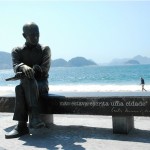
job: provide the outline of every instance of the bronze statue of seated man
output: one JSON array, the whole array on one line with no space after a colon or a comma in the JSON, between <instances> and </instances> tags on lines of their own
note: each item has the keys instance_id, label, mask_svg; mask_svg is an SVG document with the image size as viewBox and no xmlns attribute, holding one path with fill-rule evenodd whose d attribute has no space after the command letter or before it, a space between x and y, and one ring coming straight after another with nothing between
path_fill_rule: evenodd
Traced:
<instances>
[{"instance_id":1,"label":"bronze statue of seated man","mask_svg":"<svg viewBox=\"0 0 150 150\"><path fill-rule=\"evenodd\" d=\"M18 122L17 126L10 132L5 135L5 138L14 138L19 137L26 134L29 134L29 128L36 128L40 128L45 126L45 123L40 119L39 108L39 103L38 103L40 94L47 94L49 89L48 86L48 73L50 68L51 56L51 51L49 47L47 46L42 46L39 42L39 29L38 25L33 22L29 23L28 23L23 26L23 36L26 40L25 44L21 47L17 47L12 50L12 56L13 68L15 73L20 72L24 73L24 77L20 79L20 84L16 86L15 91L16 94L15 105L13 120L17 120ZM28 116L30 116L29 123L29 127L28 126L27 124L28 120Z\"/></svg>"}]
</instances>

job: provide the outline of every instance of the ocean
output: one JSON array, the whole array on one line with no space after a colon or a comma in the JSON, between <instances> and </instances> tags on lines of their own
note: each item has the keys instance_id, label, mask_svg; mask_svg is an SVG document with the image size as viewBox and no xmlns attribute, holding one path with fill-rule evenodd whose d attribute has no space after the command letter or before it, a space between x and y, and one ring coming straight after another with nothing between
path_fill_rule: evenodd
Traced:
<instances>
[{"instance_id":1,"label":"ocean","mask_svg":"<svg viewBox=\"0 0 150 150\"><path fill-rule=\"evenodd\" d=\"M124 66L98 66L76 67L54 67L50 69L49 74L49 86L50 92L82 92L134 92L141 91L140 81L140 77L143 77L145 80L145 87L149 92L150 90L150 65L126 65ZM5 79L14 76L14 73L12 69L9 69L5 70L0 70L0 92L3 93L10 92L14 92L14 88L18 83L19 85L19 80L17 81L5 81Z\"/></svg>"}]
</instances>

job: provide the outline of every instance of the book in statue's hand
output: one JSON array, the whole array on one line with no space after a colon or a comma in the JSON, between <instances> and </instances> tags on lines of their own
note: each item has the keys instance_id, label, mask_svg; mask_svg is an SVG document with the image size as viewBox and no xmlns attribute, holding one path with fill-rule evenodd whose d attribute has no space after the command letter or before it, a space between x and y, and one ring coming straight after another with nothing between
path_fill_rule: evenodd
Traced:
<instances>
[{"instance_id":1,"label":"book in statue's hand","mask_svg":"<svg viewBox=\"0 0 150 150\"><path fill-rule=\"evenodd\" d=\"M13 81L21 79L25 77L25 74L22 72L17 72L15 76L10 78L4 79L7 81Z\"/></svg>"}]
</instances>

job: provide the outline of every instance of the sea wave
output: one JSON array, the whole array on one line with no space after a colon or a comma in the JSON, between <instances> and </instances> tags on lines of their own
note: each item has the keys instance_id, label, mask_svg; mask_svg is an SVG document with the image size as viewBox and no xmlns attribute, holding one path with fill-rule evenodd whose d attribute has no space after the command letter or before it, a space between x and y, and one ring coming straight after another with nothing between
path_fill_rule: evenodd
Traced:
<instances>
[{"instance_id":1,"label":"sea wave","mask_svg":"<svg viewBox=\"0 0 150 150\"><path fill-rule=\"evenodd\" d=\"M54 91L54 92L58 91L59 93L59 91L64 92L137 92L142 90L141 85L96 85L92 84L94 85L51 85L49 86L50 90L50 91ZM150 85L146 85L145 88L148 91L150 91Z\"/></svg>"},{"instance_id":2,"label":"sea wave","mask_svg":"<svg viewBox=\"0 0 150 150\"><path fill-rule=\"evenodd\" d=\"M49 85L49 92L51 93L55 92L53 93L60 92L141 92L141 85L97 85L91 84L93 85ZM15 95L15 86L0 86L0 96L4 96L5 95L10 96ZM150 85L145 85L145 89L148 91L150 91Z\"/></svg>"}]
</instances>

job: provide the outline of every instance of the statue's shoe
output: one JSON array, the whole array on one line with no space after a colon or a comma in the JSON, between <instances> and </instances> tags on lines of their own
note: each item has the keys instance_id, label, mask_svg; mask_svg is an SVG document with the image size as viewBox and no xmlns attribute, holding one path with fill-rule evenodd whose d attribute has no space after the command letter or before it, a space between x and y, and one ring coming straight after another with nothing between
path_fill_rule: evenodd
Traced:
<instances>
[{"instance_id":1,"label":"statue's shoe","mask_svg":"<svg viewBox=\"0 0 150 150\"><path fill-rule=\"evenodd\" d=\"M45 123L38 118L32 118L30 123L29 124L30 129L31 128L35 128L36 129L41 128L46 126Z\"/></svg>"},{"instance_id":2,"label":"statue's shoe","mask_svg":"<svg viewBox=\"0 0 150 150\"><path fill-rule=\"evenodd\" d=\"M13 130L5 134L5 137L6 139L17 138L26 134L29 134L29 128L27 126L23 127L18 127L18 124Z\"/></svg>"}]
</instances>

